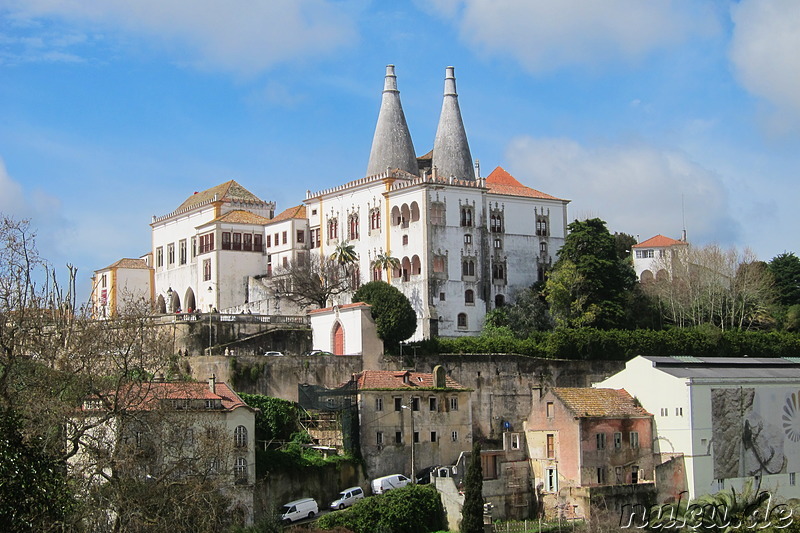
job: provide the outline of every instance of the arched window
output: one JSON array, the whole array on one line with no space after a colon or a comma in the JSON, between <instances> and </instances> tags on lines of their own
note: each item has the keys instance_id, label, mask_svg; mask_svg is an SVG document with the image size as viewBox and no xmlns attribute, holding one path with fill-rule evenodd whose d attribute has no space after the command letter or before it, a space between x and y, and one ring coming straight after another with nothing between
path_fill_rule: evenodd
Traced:
<instances>
[{"instance_id":1,"label":"arched window","mask_svg":"<svg viewBox=\"0 0 800 533\"><path fill-rule=\"evenodd\" d=\"M495 307L502 307L505 303L505 299L503 294L497 294L495 297Z\"/></svg>"},{"instance_id":2,"label":"arched window","mask_svg":"<svg viewBox=\"0 0 800 533\"><path fill-rule=\"evenodd\" d=\"M464 296L465 304L468 305L474 305L475 302L474 291L470 289L469 289L465 291Z\"/></svg>"},{"instance_id":3,"label":"arched window","mask_svg":"<svg viewBox=\"0 0 800 533\"><path fill-rule=\"evenodd\" d=\"M401 224L403 228L407 228L409 225L411 214L409 206L407 204L403 204L401 208Z\"/></svg>"},{"instance_id":4,"label":"arched window","mask_svg":"<svg viewBox=\"0 0 800 533\"><path fill-rule=\"evenodd\" d=\"M247 435L247 427L240 425L235 428L234 435L234 441L235 447L239 448L243 448L247 447L248 436Z\"/></svg>"},{"instance_id":5,"label":"arched window","mask_svg":"<svg viewBox=\"0 0 800 533\"><path fill-rule=\"evenodd\" d=\"M235 462L234 469L234 474L235 480L237 484L243 484L247 483L248 479L248 468L247 459L243 457L238 457Z\"/></svg>"},{"instance_id":6,"label":"arched window","mask_svg":"<svg viewBox=\"0 0 800 533\"><path fill-rule=\"evenodd\" d=\"M401 216L399 207L396 206L392 208L391 215L391 224L394 225L400 225L402 221L402 217Z\"/></svg>"},{"instance_id":7,"label":"arched window","mask_svg":"<svg viewBox=\"0 0 800 533\"><path fill-rule=\"evenodd\" d=\"M358 214L352 214L349 218L349 240L359 240L359 218Z\"/></svg>"},{"instance_id":8,"label":"arched window","mask_svg":"<svg viewBox=\"0 0 800 533\"><path fill-rule=\"evenodd\" d=\"M640 279L641 283L645 283L652 282L654 279L653 273L649 270L645 269L640 275Z\"/></svg>"},{"instance_id":9,"label":"arched window","mask_svg":"<svg viewBox=\"0 0 800 533\"><path fill-rule=\"evenodd\" d=\"M411 206L410 207L411 222L415 222L419 220L420 218L420 211L419 206L416 202L412 202Z\"/></svg>"},{"instance_id":10,"label":"arched window","mask_svg":"<svg viewBox=\"0 0 800 533\"><path fill-rule=\"evenodd\" d=\"M461 209L461 226L466 227L471 227L473 224L472 209L465 207Z\"/></svg>"},{"instance_id":11,"label":"arched window","mask_svg":"<svg viewBox=\"0 0 800 533\"><path fill-rule=\"evenodd\" d=\"M466 313L459 313L457 317L457 327L466 329L468 325Z\"/></svg>"},{"instance_id":12,"label":"arched window","mask_svg":"<svg viewBox=\"0 0 800 533\"><path fill-rule=\"evenodd\" d=\"M411 274L413 275L417 275L421 274L421 263L420 259L418 255L414 255L412 258L411 263Z\"/></svg>"},{"instance_id":13,"label":"arched window","mask_svg":"<svg viewBox=\"0 0 800 533\"><path fill-rule=\"evenodd\" d=\"M328 236L329 239L338 239L338 218L331 218L328 222L329 235Z\"/></svg>"},{"instance_id":14,"label":"arched window","mask_svg":"<svg viewBox=\"0 0 800 533\"><path fill-rule=\"evenodd\" d=\"M404 257L402 261L402 275L403 281L409 281L409 277L411 273L411 262L408 257Z\"/></svg>"}]
</instances>

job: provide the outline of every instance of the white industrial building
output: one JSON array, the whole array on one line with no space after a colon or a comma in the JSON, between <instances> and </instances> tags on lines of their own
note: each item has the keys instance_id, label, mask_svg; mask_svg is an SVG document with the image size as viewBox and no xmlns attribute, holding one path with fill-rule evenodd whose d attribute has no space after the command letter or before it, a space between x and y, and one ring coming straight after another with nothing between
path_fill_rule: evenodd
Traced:
<instances>
[{"instance_id":1,"label":"white industrial building","mask_svg":"<svg viewBox=\"0 0 800 533\"><path fill-rule=\"evenodd\" d=\"M653 453L660 453L662 459L682 458L685 475L685 488L690 499L733 487L739 492L746 481L754 481L761 490L767 490L783 499L800 497L796 476L800 468L800 360L780 358L743 358L672 356L639 356L627 362L624 370L594 386L602 388L624 388L641 403L642 407L654 415L656 440Z\"/></svg>"}]
</instances>

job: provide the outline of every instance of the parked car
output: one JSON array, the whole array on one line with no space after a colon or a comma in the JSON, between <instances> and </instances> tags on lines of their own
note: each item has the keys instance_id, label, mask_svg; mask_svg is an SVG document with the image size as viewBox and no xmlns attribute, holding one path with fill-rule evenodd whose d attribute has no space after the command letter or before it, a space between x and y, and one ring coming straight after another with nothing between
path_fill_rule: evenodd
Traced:
<instances>
[{"instance_id":1,"label":"parked car","mask_svg":"<svg viewBox=\"0 0 800 533\"><path fill-rule=\"evenodd\" d=\"M352 505L357 501L364 498L364 491L359 487L350 487L340 492L337 499L332 502L330 506L331 509L343 509Z\"/></svg>"},{"instance_id":2,"label":"parked car","mask_svg":"<svg viewBox=\"0 0 800 533\"><path fill-rule=\"evenodd\" d=\"M401 474L393 474L386 476L380 477L373 480L372 479L371 486L373 494L382 494L387 491L395 488L399 488L411 483L411 480Z\"/></svg>"},{"instance_id":3,"label":"parked car","mask_svg":"<svg viewBox=\"0 0 800 533\"><path fill-rule=\"evenodd\" d=\"M287 524L306 518L312 518L319 512L317 502L312 498L305 498L289 502L280 508L281 521Z\"/></svg>"},{"instance_id":4,"label":"parked car","mask_svg":"<svg viewBox=\"0 0 800 533\"><path fill-rule=\"evenodd\" d=\"M284 354L282 352L278 351L268 351L264 353L264 356L284 356Z\"/></svg>"},{"instance_id":5,"label":"parked car","mask_svg":"<svg viewBox=\"0 0 800 533\"><path fill-rule=\"evenodd\" d=\"M315 350L317 349L306 352L305 356L329 356L333 355L332 353L327 351L321 350Z\"/></svg>"}]
</instances>

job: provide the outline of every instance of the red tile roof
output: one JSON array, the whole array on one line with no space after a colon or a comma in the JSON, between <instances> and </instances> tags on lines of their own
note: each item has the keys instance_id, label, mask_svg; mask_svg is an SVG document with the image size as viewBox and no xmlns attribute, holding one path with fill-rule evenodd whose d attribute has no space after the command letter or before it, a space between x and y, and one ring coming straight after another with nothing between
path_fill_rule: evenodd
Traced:
<instances>
[{"instance_id":1,"label":"red tile roof","mask_svg":"<svg viewBox=\"0 0 800 533\"><path fill-rule=\"evenodd\" d=\"M345 304L337 306L340 310L345 309L360 307L371 307L370 305L363 302L357 302L355 303ZM308 314L333 311L334 307L323 308L315 309L307 311L307 315Z\"/></svg>"},{"instance_id":2,"label":"red tile roof","mask_svg":"<svg viewBox=\"0 0 800 533\"><path fill-rule=\"evenodd\" d=\"M486 177L486 184L490 194L494 194L535 198L559 200L558 198L523 185L506 171L502 167L498 166Z\"/></svg>"},{"instance_id":3,"label":"red tile roof","mask_svg":"<svg viewBox=\"0 0 800 533\"><path fill-rule=\"evenodd\" d=\"M640 243L633 245L633 248L642 248L663 247L667 247L677 245L685 245L689 244L684 241L676 240L659 234Z\"/></svg>"},{"instance_id":4,"label":"red tile roof","mask_svg":"<svg viewBox=\"0 0 800 533\"><path fill-rule=\"evenodd\" d=\"M553 388L552 391L564 404L570 410L578 417L614 417L651 416L628 392L622 389L586 388Z\"/></svg>"},{"instance_id":5,"label":"red tile roof","mask_svg":"<svg viewBox=\"0 0 800 533\"><path fill-rule=\"evenodd\" d=\"M434 379L432 373L423 373L407 371L390 371L366 370L359 373L354 376L357 381L357 387L359 390L382 389L388 389L405 390L417 388L434 388ZM447 375L445 383L446 388L468 390Z\"/></svg>"},{"instance_id":6,"label":"red tile roof","mask_svg":"<svg viewBox=\"0 0 800 533\"><path fill-rule=\"evenodd\" d=\"M307 218L306 213L306 205L299 205L287 209L282 212L273 218L269 220L269 223L277 222L285 220L294 219L303 219Z\"/></svg>"},{"instance_id":7,"label":"red tile roof","mask_svg":"<svg viewBox=\"0 0 800 533\"><path fill-rule=\"evenodd\" d=\"M94 272L99 272L116 268L129 269L150 269L145 260L142 259L124 258L117 261L111 265L103 269L98 270Z\"/></svg>"},{"instance_id":8,"label":"red tile roof","mask_svg":"<svg viewBox=\"0 0 800 533\"><path fill-rule=\"evenodd\" d=\"M179 211L212 199L216 196L218 200L241 200L253 202L263 202L259 198L243 187L234 180L231 180L201 192L196 192L182 203L175 211Z\"/></svg>"},{"instance_id":9,"label":"red tile roof","mask_svg":"<svg viewBox=\"0 0 800 533\"><path fill-rule=\"evenodd\" d=\"M218 217L210 222L221 222L243 224L265 225L275 219L269 219L245 210L232 210Z\"/></svg>"},{"instance_id":10,"label":"red tile roof","mask_svg":"<svg viewBox=\"0 0 800 533\"><path fill-rule=\"evenodd\" d=\"M215 382L215 392L211 391L208 382L155 382L137 383L121 387L118 391L110 391L100 394L96 399L103 399L107 401L113 401L115 397L119 399L117 404L120 408L132 411L147 411L156 409L163 406L163 400L220 400L223 410L231 410L248 405L224 382Z\"/></svg>"}]
</instances>

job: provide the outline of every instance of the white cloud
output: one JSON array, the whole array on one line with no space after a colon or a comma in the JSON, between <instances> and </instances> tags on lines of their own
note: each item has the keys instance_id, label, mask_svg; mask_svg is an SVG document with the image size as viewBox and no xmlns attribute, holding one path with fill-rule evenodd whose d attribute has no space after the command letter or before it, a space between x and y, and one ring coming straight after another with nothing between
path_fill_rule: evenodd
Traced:
<instances>
[{"instance_id":1,"label":"white cloud","mask_svg":"<svg viewBox=\"0 0 800 533\"><path fill-rule=\"evenodd\" d=\"M41 18L52 18L87 27L95 31L119 32L144 39L150 44L156 43L173 47L179 61L203 69L219 69L248 75L257 73L275 64L312 56L329 54L352 41L355 34L354 23L348 11L348 3L325 0L291 0L259 2L204 0L33 0L12 0L12 7L6 7L12 20L25 21Z\"/></svg>"},{"instance_id":2,"label":"white cloud","mask_svg":"<svg viewBox=\"0 0 800 533\"><path fill-rule=\"evenodd\" d=\"M21 185L14 181L8 173L5 166L4 162L0 157L0 212L8 216L23 217L27 211Z\"/></svg>"},{"instance_id":3,"label":"white cloud","mask_svg":"<svg viewBox=\"0 0 800 533\"><path fill-rule=\"evenodd\" d=\"M796 121L800 117L800 34L797 30L800 25L800 2L793 0L744 0L732 7L731 14L735 25L730 48L730 57L739 80L748 91L765 99L777 107L778 113L771 120L785 123L787 118ZM785 117L787 111L792 117Z\"/></svg>"},{"instance_id":4,"label":"white cloud","mask_svg":"<svg viewBox=\"0 0 800 533\"><path fill-rule=\"evenodd\" d=\"M697 243L711 242L734 243L739 235L739 225L730 214L728 194L719 176L693 162L683 153L660 150L647 145L586 147L567 139L539 139L520 137L512 141L507 152L509 166L520 181L544 192L573 200L569 208L570 220L596 216L605 220L610 230L639 235L643 240L660 233L678 239L682 228L682 202L685 206L687 230L691 241Z\"/></svg>"},{"instance_id":5,"label":"white cloud","mask_svg":"<svg viewBox=\"0 0 800 533\"><path fill-rule=\"evenodd\" d=\"M502 57L511 56L531 72L545 71L568 65L586 65L590 66L615 60L638 61L655 49L671 46L681 42L692 34L714 30L717 23L710 3L684 3L665 0L608 0L598 1L574 0L435 0L431 6L441 17L456 19L463 40L490 55Z\"/></svg>"}]
</instances>

